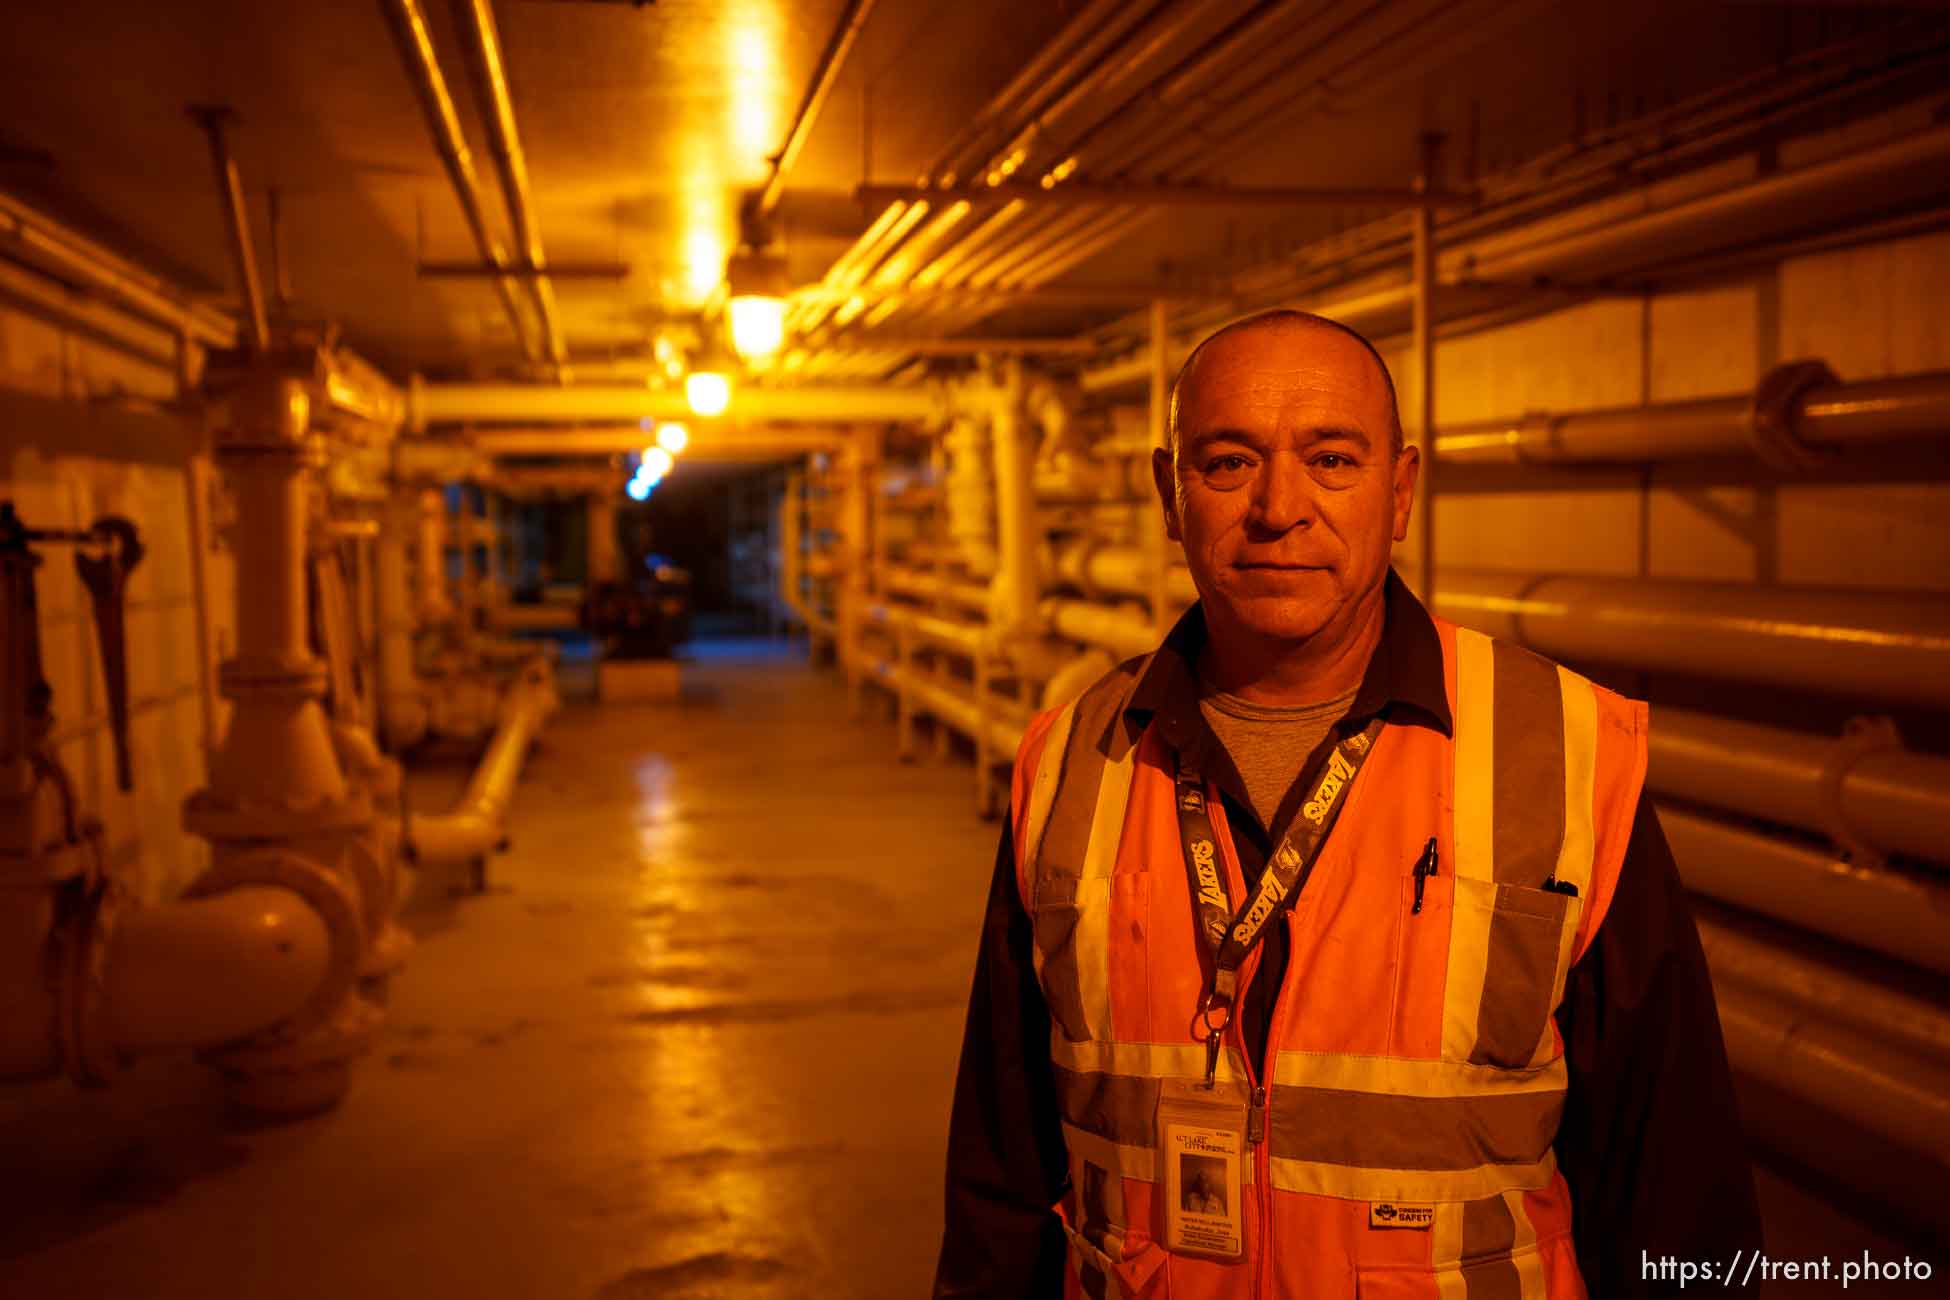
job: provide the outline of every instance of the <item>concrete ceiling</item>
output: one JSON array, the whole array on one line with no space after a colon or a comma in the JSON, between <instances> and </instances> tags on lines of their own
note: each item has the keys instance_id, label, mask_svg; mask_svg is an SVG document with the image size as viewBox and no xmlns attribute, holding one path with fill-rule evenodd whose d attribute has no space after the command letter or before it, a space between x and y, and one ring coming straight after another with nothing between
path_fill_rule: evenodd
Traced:
<instances>
[{"instance_id":1,"label":"concrete ceiling","mask_svg":"<svg viewBox=\"0 0 1950 1300\"><path fill-rule=\"evenodd\" d=\"M513 338L488 281L422 279L419 263L477 259L377 3L79 0L10 7L0 52L0 186L28 195L220 300L231 278L205 142L184 112L188 103L226 103L239 113L233 139L266 255L265 192L282 194L295 316L341 320L352 343L394 372L464 373L510 362ZM1092 178L1219 180L1245 184L1404 185L1414 174L1419 132L1446 132L1453 175L1531 157L1598 127L1761 71L1821 45L1890 29L1940 5L1649 1L1627 6L1544 0L1412 0L1258 5L1239 0L1129 1L1123 16L1187 15L1181 40L1123 95L1094 100L1033 147L1053 160L1074 149ZM573 359L639 354L660 326L693 312L716 292L742 195L762 182L842 10L844 0L503 0L495 5L547 253L553 262L622 261L627 280L556 282ZM912 182L1007 81L1090 6L1083 0L879 0L789 181L778 224L795 282L815 282L878 214L851 199L858 182ZM1040 211L989 238L992 248L940 282L1121 286L1220 277L1375 212L1169 210L1113 220L1092 237L1089 212ZM1186 58L1274 11L1295 42L1276 71L1274 103L1245 129L1213 130L1233 85L1158 87ZM1076 330L1117 314L1073 308L923 310L910 305L882 326L900 335ZM429 0L437 48L482 168L491 221L510 239L448 4ZM1063 221L1074 236L1040 262L1006 270L1008 249L1025 249Z\"/></svg>"}]
</instances>

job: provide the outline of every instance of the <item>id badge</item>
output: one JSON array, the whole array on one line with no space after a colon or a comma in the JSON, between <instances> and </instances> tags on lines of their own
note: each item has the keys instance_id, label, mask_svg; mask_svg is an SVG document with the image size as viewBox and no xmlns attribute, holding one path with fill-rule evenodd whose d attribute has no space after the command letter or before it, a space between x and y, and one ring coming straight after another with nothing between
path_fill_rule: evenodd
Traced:
<instances>
[{"instance_id":1,"label":"id badge","mask_svg":"<svg viewBox=\"0 0 1950 1300\"><path fill-rule=\"evenodd\" d=\"M1211 1089L1189 1080L1166 1079L1161 1092L1157 1116L1158 1150L1164 1165L1165 1225L1164 1246L1173 1253L1234 1261L1243 1255L1243 1172L1248 1153L1246 1141L1247 1104L1241 1085L1221 1082Z\"/></svg>"}]
</instances>

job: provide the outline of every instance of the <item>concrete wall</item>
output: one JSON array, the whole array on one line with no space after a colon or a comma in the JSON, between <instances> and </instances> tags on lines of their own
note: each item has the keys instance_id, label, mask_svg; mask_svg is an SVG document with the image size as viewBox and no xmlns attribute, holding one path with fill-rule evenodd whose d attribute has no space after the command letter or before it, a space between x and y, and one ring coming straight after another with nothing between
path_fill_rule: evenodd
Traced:
<instances>
[{"instance_id":1,"label":"concrete wall","mask_svg":"<svg viewBox=\"0 0 1950 1300\"><path fill-rule=\"evenodd\" d=\"M1590 301L1523 322L1440 342L1436 370L1437 425L1751 392L1758 377L1779 361L1816 357L1847 381L1950 369L1950 329L1940 305L1950 299L1950 232L1798 257L1703 289ZM1950 481L1752 485L1688 482L1685 474L1598 471L1585 474L1594 486L1538 490L1443 493L1436 506L1437 566L1912 590L1921 597L1950 590ZM1404 407L1414 402L1408 354L1397 345L1388 358L1404 381ZM1875 451L1848 452L1847 464Z\"/></svg>"},{"instance_id":2,"label":"concrete wall","mask_svg":"<svg viewBox=\"0 0 1950 1300\"><path fill-rule=\"evenodd\" d=\"M58 320L0 282L0 496L10 500L30 527L83 528L105 513L133 519L148 552L134 571L126 594L133 791L117 790L104 677L89 598L75 571L72 547L47 545L37 575L43 669L54 691L56 755L73 780L83 814L102 820L107 860L119 880L150 902L174 895L208 862L207 843L181 830L181 802L204 782L207 719L202 686L190 529L191 455L200 442L194 421L164 408L178 395L174 366L100 341L103 331ZM232 621L228 554L210 551L208 570L216 652L228 649ZM97 303L80 307L99 321L106 310Z\"/></svg>"}]
</instances>

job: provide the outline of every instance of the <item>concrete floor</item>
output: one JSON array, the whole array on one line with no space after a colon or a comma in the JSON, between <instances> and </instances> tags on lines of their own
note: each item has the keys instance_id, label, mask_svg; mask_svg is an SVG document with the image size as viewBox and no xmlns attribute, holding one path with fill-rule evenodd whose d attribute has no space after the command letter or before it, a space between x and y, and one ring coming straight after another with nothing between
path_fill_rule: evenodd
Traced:
<instances>
[{"instance_id":1,"label":"concrete floor","mask_svg":"<svg viewBox=\"0 0 1950 1300\"><path fill-rule=\"evenodd\" d=\"M975 819L967 763L897 765L891 724L849 725L841 682L775 643L701 644L683 704L603 710L575 701L548 726L515 799L512 850L492 863L489 893L455 900L443 881L421 880L405 917L420 943L394 988L390 1018L341 1109L297 1123L255 1128L226 1113L214 1075L186 1057L143 1061L110 1089L82 1092L60 1081L0 1091L0 1297L286 1298L598 1300L925 1296L939 1240L943 1151L950 1091L996 829ZM1771 1246L1782 1254L1899 1257L1905 1248L1793 1182L1758 1169ZM416 805L437 808L457 795L468 773L460 760L413 776ZM1776 1283L1764 1296L1839 1295L1834 1285ZM587 679L587 661L564 667L565 693Z\"/></svg>"},{"instance_id":2,"label":"concrete floor","mask_svg":"<svg viewBox=\"0 0 1950 1300\"><path fill-rule=\"evenodd\" d=\"M61 1082L0 1091L0 1293L8 1297L568 1297L801 1296L914 1297L926 1293L938 1244L948 1100L997 828L976 820L967 765L890 762L891 726L846 726L843 688L778 647L753 655L701 654L683 705L603 710L573 704L549 726L515 797L512 851L493 862L490 893L456 902L425 881L407 918L421 942L395 985L389 1021L342 1108L314 1119L254 1131L227 1115L212 1075L189 1059L146 1060L113 1088L82 1093ZM459 790L459 767L414 779L428 805Z\"/></svg>"}]
</instances>

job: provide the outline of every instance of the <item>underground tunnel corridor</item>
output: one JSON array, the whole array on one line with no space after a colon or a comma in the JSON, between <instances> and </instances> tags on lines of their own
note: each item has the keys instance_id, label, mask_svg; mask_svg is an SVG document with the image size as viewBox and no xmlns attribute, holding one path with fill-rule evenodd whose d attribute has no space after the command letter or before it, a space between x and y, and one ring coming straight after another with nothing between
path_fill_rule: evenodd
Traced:
<instances>
[{"instance_id":1,"label":"underground tunnel corridor","mask_svg":"<svg viewBox=\"0 0 1950 1300\"><path fill-rule=\"evenodd\" d=\"M483 1297L912 1296L924 1294L939 1243L941 1171L948 1102L996 830L973 815L962 761L894 763L891 725L847 726L845 689L782 642L700 642L682 704L601 709L573 698L574 666L563 672L566 706L534 751L485 895L452 898L444 881L421 878L403 916L417 940L412 978L396 983L387 1022L341 1108L288 1126L248 1128L225 1116L218 1076L184 1056L148 1059L110 1090L79 1091L60 1081L0 1094L0 1141L12 1173L0 1213L0 1295L48 1300L71 1296ZM465 774L461 763L416 774L413 797L438 803Z\"/></svg>"}]
</instances>

